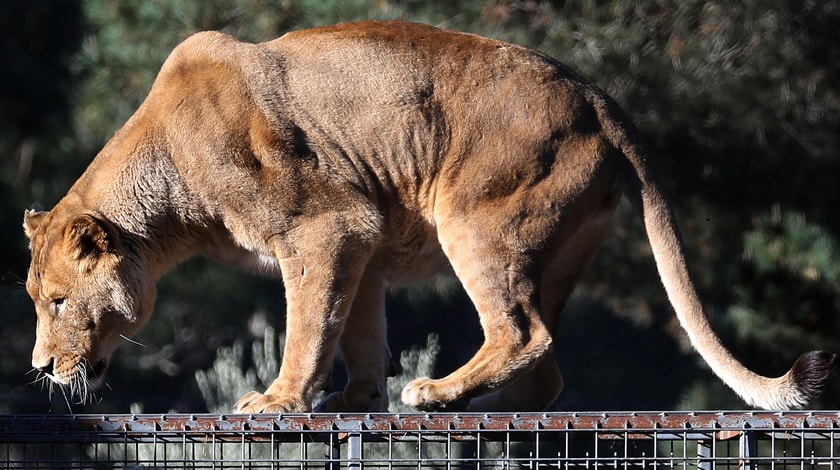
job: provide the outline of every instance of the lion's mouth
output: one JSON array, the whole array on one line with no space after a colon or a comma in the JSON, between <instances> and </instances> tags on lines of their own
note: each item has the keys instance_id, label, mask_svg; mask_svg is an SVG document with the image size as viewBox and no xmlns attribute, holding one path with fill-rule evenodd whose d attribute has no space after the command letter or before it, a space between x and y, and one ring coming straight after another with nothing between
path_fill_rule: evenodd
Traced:
<instances>
[{"instance_id":1,"label":"lion's mouth","mask_svg":"<svg viewBox=\"0 0 840 470\"><path fill-rule=\"evenodd\" d=\"M98 360L92 363L84 358L59 367L54 367L54 360L51 360L49 367L41 369L42 376L49 379L51 394L53 390L53 385L57 385L65 398L74 397L79 405L94 401L93 391L100 385L109 362L105 359Z\"/></svg>"}]
</instances>

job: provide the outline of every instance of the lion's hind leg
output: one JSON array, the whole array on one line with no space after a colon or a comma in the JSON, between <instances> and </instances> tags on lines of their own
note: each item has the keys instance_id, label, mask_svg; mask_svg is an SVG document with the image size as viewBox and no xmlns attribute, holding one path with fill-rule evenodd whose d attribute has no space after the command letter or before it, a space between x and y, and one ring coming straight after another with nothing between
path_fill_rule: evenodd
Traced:
<instances>
[{"instance_id":1,"label":"lion's hind leg","mask_svg":"<svg viewBox=\"0 0 840 470\"><path fill-rule=\"evenodd\" d=\"M542 320L553 335L557 333L561 315L579 279L592 260L601 243L616 201L609 199L607 204L579 226L577 230L552 250L546 250L544 267L540 276L539 303ZM488 394L474 398L469 402L468 411L538 411L546 409L558 398L563 386L563 380L553 351L548 354L532 369L525 372L503 388ZM553 348L563 346L555 342Z\"/></svg>"},{"instance_id":2,"label":"lion's hind leg","mask_svg":"<svg viewBox=\"0 0 840 470\"><path fill-rule=\"evenodd\" d=\"M479 411L483 412L500 411L514 411L521 412L545 410L549 406L557 399L563 387L563 379L556 361L554 354L546 354L535 367L523 373L507 385L491 393L471 399L467 408L468 411Z\"/></svg>"},{"instance_id":3,"label":"lion's hind leg","mask_svg":"<svg viewBox=\"0 0 840 470\"><path fill-rule=\"evenodd\" d=\"M477 353L464 365L446 377L439 379L420 378L410 382L402 391L402 401L421 410L451 409L466 400L502 387L522 372L535 366L546 354L550 354L552 337L539 315L537 286L533 277L534 266L529 256L518 253L511 248L504 234L505 228L488 226L489 221L476 212L471 219L457 218L448 223L438 224L438 236L454 270L477 309L485 339Z\"/></svg>"},{"instance_id":4,"label":"lion's hind leg","mask_svg":"<svg viewBox=\"0 0 840 470\"><path fill-rule=\"evenodd\" d=\"M502 388L487 394L473 398L469 403L468 411L541 411L547 408L556 400L563 388L563 379L555 357L553 345L551 352L547 354L532 368L526 371ZM556 333L559 317L574 288L576 279L558 279L558 265L552 265L543 273L540 294L540 304L541 316L547 328L552 334Z\"/></svg>"}]
</instances>

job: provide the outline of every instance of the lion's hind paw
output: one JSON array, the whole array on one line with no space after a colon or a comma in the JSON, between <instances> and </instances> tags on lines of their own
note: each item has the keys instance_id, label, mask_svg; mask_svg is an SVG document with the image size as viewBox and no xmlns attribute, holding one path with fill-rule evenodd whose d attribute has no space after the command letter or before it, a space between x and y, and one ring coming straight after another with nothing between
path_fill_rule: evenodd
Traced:
<instances>
[{"instance_id":1,"label":"lion's hind paw","mask_svg":"<svg viewBox=\"0 0 840 470\"><path fill-rule=\"evenodd\" d=\"M469 401L450 392L441 381L428 378L418 378L408 383L403 389L401 396L401 400L406 404L422 411L461 411L465 410Z\"/></svg>"}]
</instances>

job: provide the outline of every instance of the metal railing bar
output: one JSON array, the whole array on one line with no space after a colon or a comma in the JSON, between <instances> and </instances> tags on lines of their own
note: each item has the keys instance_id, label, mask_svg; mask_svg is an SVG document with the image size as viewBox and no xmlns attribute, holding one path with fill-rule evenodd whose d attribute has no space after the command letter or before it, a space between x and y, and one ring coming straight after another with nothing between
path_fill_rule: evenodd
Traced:
<instances>
[{"instance_id":1,"label":"metal railing bar","mask_svg":"<svg viewBox=\"0 0 840 470\"><path fill-rule=\"evenodd\" d=\"M460 469L464 468L535 469L651 469L672 468L695 469L835 468L839 462L835 448L840 412L743 412L565 413L419 414L192 415L0 415L0 467L88 468L90 462L122 462L122 468L149 466L164 468L177 459L179 468L289 468L334 470L372 468Z\"/></svg>"}]
</instances>

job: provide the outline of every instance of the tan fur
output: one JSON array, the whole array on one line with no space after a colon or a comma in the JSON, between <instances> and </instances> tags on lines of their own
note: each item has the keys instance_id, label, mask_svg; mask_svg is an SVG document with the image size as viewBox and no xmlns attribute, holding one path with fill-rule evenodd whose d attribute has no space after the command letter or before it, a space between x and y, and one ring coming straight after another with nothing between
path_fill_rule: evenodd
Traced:
<instances>
[{"instance_id":1,"label":"tan fur","mask_svg":"<svg viewBox=\"0 0 840 470\"><path fill-rule=\"evenodd\" d=\"M676 226L631 124L607 96L555 61L535 51L475 36L404 23L361 22L292 33L266 44L247 44L218 33L195 34L172 52L143 105L105 147L70 191L49 213L26 212L25 229L31 240L32 261L27 288L35 303L39 322L32 363L59 382L98 381L114 348L150 319L157 277L180 261L199 252L244 268L282 276L287 298L287 342L279 378L263 393L249 392L235 407L240 412L308 411L340 345L347 360L348 388L325 399L319 410L381 411L388 405L385 384L390 358L385 338L384 287L414 282L437 272L452 272L459 278L479 312L486 342L465 365L442 379L419 378L406 386L401 399L419 409L540 409L554 401L563 383L552 354L557 317L598 246L622 190L641 211L668 294L694 345L717 373L750 403L768 409L800 405L820 387L798 377L831 363L823 356L778 379L766 379L746 370L723 348L709 327L688 274Z\"/></svg>"}]
</instances>

